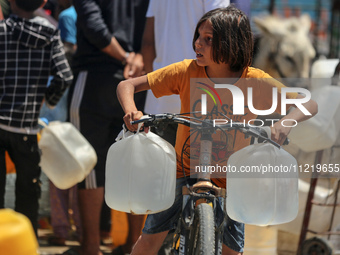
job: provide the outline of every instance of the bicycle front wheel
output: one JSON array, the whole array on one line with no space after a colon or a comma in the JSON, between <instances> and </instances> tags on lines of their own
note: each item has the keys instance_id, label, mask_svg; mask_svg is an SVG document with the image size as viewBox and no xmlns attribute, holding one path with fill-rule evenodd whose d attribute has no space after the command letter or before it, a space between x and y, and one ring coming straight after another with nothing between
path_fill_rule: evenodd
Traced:
<instances>
[{"instance_id":1,"label":"bicycle front wheel","mask_svg":"<svg viewBox=\"0 0 340 255\"><path fill-rule=\"evenodd\" d=\"M192 230L190 234L189 243L189 254L198 255L211 255L215 254L215 229L213 208L209 204L203 203L196 206L195 212L193 226Z\"/></svg>"}]
</instances>

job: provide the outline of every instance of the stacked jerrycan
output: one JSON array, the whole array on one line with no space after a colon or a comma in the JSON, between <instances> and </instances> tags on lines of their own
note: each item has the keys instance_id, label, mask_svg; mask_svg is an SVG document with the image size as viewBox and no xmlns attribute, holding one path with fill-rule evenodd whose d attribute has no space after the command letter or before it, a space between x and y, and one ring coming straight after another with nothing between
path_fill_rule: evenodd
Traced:
<instances>
[{"instance_id":1,"label":"stacked jerrycan","mask_svg":"<svg viewBox=\"0 0 340 255\"><path fill-rule=\"evenodd\" d=\"M312 118L300 123L292 129L289 135L290 140L302 150L306 152L312 152L325 149L332 147L335 143L339 134L340 128L340 86L332 86L328 85L311 91L312 99L318 103L318 113Z\"/></svg>"},{"instance_id":2,"label":"stacked jerrycan","mask_svg":"<svg viewBox=\"0 0 340 255\"><path fill-rule=\"evenodd\" d=\"M226 204L229 217L239 222L255 225L273 225L288 222L294 219L298 212L298 178L297 163L294 157L280 147L280 149L269 143L255 144L246 147L232 154L228 161L228 165L233 166L236 171L227 173L227 195Z\"/></svg>"},{"instance_id":3,"label":"stacked jerrycan","mask_svg":"<svg viewBox=\"0 0 340 255\"><path fill-rule=\"evenodd\" d=\"M110 148L107 155L106 168L105 198L107 205L113 209L120 211L137 214L149 214L158 212L169 208L173 203L175 198L176 176L176 155L173 146L162 138L151 132L145 133L144 132L133 134L129 132L122 131L117 140Z\"/></svg>"}]
</instances>

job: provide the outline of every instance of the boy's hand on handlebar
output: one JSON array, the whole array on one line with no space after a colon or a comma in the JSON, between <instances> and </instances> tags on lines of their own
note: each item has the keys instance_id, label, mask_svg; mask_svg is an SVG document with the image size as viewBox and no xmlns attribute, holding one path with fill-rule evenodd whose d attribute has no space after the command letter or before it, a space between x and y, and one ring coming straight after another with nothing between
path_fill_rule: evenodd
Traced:
<instances>
[{"instance_id":1,"label":"boy's hand on handlebar","mask_svg":"<svg viewBox=\"0 0 340 255\"><path fill-rule=\"evenodd\" d=\"M284 143L287 137L291 130L291 127L286 127L282 125L280 121L278 122L276 122L271 128L271 139L281 145Z\"/></svg>"},{"instance_id":2,"label":"boy's hand on handlebar","mask_svg":"<svg viewBox=\"0 0 340 255\"><path fill-rule=\"evenodd\" d=\"M132 112L126 113L124 117L123 118L125 124L128 130L135 132L138 128L138 124L131 125L131 121L139 120L143 115L144 114L140 111L134 111ZM148 132L148 128L145 128L144 132Z\"/></svg>"}]
</instances>

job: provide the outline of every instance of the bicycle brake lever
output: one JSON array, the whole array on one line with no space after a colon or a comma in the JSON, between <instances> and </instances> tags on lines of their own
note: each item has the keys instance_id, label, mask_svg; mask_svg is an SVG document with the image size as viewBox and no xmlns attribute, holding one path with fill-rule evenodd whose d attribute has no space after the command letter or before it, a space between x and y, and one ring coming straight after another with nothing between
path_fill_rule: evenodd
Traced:
<instances>
[{"instance_id":1,"label":"bicycle brake lever","mask_svg":"<svg viewBox=\"0 0 340 255\"><path fill-rule=\"evenodd\" d=\"M251 136L257 138L261 138L263 137L260 132L259 130L255 129L244 129L243 133L248 136Z\"/></svg>"},{"instance_id":2,"label":"bicycle brake lever","mask_svg":"<svg viewBox=\"0 0 340 255\"><path fill-rule=\"evenodd\" d=\"M261 143L265 142L264 141L268 142L272 144L278 148L281 148L281 145L272 140L268 136L266 132L262 134L262 130L258 128L254 127L254 129L246 129L246 131L244 133L253 137L258 138L258 142ZM286 140L285 143L287 140L286 138Z\"/></svg>"},{"instance_id":3,"label":"bicycle brake lever","mask_svg":"<svg viewBox=\"0 0 340 255\"><path fill-rule=\"evenodd\" d=\"M131 121L130 122L131 125L142 123L143 123L147 124L145 123L150 122L154 120L154 117L150 115L146 115L141 118L137 120Z\"/></svg>"}]
</instances>

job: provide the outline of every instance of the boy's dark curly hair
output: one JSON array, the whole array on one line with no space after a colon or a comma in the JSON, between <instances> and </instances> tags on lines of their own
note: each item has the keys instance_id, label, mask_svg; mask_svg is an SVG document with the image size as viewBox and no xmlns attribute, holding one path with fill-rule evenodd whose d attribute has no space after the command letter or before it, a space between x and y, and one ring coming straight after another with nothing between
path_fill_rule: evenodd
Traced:
<instances>
[{"instance_id":1,"label":"boy's dark curly hair","mask_svg":"<svg viewBox=\"0 0 340 255\"><path fill-rule=\"evenodd\" d=\"M39 8L43 3L45 1L41 0L15 0L17 6L21 9L28 12L32 12Z\"/></svg>"},{"instance_id":2,"label":"boy's dark curly hair","mask_svg":"<svg viewBox=\"0 0 340 255\"><path fill-rule=\"evenodd\" d=\"M242 11L231 5L225 8L218 8L210 11L203 15L203 16L198 22L194 33L193 42L193 48L195 51L195 42L199 36L198 30L201 24L207 21L211 22L213 28L212 53L213 61L217 63L226 63L230 65L230 69L235 72L239 71L246 67L251 65L253 54L253 35L248 17Z\"/></svg>"}]
</instances>

